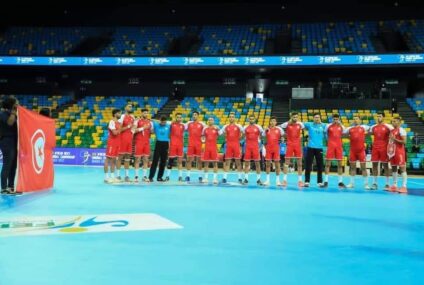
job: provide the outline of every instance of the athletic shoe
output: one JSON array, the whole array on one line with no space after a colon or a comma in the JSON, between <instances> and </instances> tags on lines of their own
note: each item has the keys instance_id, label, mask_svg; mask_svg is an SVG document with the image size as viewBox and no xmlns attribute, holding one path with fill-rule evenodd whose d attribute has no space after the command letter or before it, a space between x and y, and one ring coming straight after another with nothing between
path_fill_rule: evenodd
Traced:
<instances>
[{"instance_id":1,"label":"athletic shoe","mask_svg":"<svg viewBox=\"0 0 424 285\"><path fill-rule=\"evenodd\" d=\"M227 183L227 179L225 178L223 178L222 181L222 183Z\"/></svg>"},{"instance_id":2,"label":"athletic shoe","mask_svg":"<svg viewBox=\"0 0 424 285\"><path fill-rule=\"evenodd\" d=\"M282 182L282 187L287 187L287 182L288 181L284 180Z\"/></svg>"},{"instance_id":3,"label":"athletic shoe","mask_svg":"<svg viewBox=\"0 0 424 285\"><path fill-rule=\"evenodd\" d=\"M203 183L208 184L208 179L206 177L203 181Z\"/></svg>"},{"instance_id":4,"label":"athletic shoe","mask_svg":"<svg viewBox=\"0 0 424 285\"><path fill-rule=\"evenodd\" d=\"M259 178L257 181L257 185L262 186L263 184Z\"/></svg>"},{"instance_id":5,"label":"athletic shoe","mask_svg":"<svg viewBox=\"0 0 424 285\"><path fill-rule=\"evenodd\" d=\"M188 176L186 176L185 180L186 182L190 182L190 177Z\"/></svg>"},{"instance_id":6,"label":"athletic shoe","mask_svg":"<svg viewBox=\"0 0 424 285\"><path fill-rule=\"evenodd\" d=\"M398 189L396 185L392 185L389 190L391 192L397 192L397 188Z\"/></svg>"},{"instance_id":7,"label":"athletic shoe","mask_svg":"<svg viewBox=\"0 0 424 285\"><path fill-rule=\"evenodd\" d=\"M213 182L213 184L218 184L220 182L216 179L214 179Z\"/></svg>"},{"instance_id":8,"label":"athletic shoe","mask_svg":"<svg viewBox=\"0 0 424 285\"><path fill-rule=\"evenodd\" d=\"M371 187L371 190L378 190L378 185L375 183L373 183Z\"/></svg>"},{"instance_id":9,"label":"athletic shoe","mask_svg":"<svg viewBox=\"0 0 424 285\"><path fill-rule=\"evenodd\" d=\"M178 178L178 182L183 182L183 178L181 176Z\"/></svg>"},{"instance_id":10,"label":"athletic shoe","mask_svg":"<svg viewBox=\"0 0 424 285\"><path fill-rule=\"evenodd\" d=\"M243 181L244 186L245 185L248 185L248 180L245 178Z\"/></svg>"},{"instance_id":11,"label":"athletic shoe","mask_svg":"<svg viewBox=\"0 0 424 285\"><path fill-rule=\"evenodd\" d=\"M125 178L125 182L130 182L130 180L129 176L126 176Z\"/></svg>"},{"instance_id":12,"label":"athletic shoe","mask_svg":"<svg viewBox=\"0 0 424 285\"><path fill-rule=\"evenodd\" d=\"M12 187L8 187L7 189L9 193L8 195L22 195L23 193L24 192L20 192L14 191L16 190Z\"/></svg>"},{"instance_id":13,"label":"athletic shoe","mask_svg":"<svg viewBox=\"0 0 424 285\"><path fill-rule=\"evenodd\" d=\"M240 179L238 179L238 182L243 185L243 181L240 177Z\"/></svg>"},{"instance_id":14,"label":"athletic shoe","mask_svg":"<svg viewBox=\"0 0 424 285\"><path fill-rule=\"evenodd\" d=\"M407 194L408 193L407 188L402 186L403 187L400 187L397 191L398 193L403 194Z\"/></svg>"},{"instance_id":15,"label":"athletic shoe","mask_svg":"<svg viewBox=\"0 0 424 285\"><path fill-rule=\"evenodd\" d=\"M157 178L157 182L164 182L165 180L161 177L159 178Z\"/></svg>"},{"instance_id":16,"label":"athletic shoe","mask_svg":"<svg viewBox=\"0 0 424 285\"><path fill-rule=\"evenodd\" d=\"M270 184L268 180L267 180L261 184L263 185L261 186L269 186L269 184Z\"/></svg>"},{"instance_id":17,"label":"athletic shoe","mask_svg":"<svg viewBox=\"0 0 424 285\"><path fill-rule=\"evenodd\" d=\"M7 189L2 189L1 192L1 194L7 195L10 194L9 190Z\"/></svg>"},{"instance_id":18,"label":"athletic shoe","mask_svg":"<svg viewBox=\"0 0 424 285\"><path fill-rule=\"evenodd\" d=\"M121 182L122 180L121 176L117 176L116 178L118 182Z\"/></svg>"},{"instance_id":19,"label":"athletic shoe","mask_svg":"<svg viewBox=\"0 0 424 285\"><path fill-rule=\"evenodd\" d=\"M327 188L328 186L328 182L325 182L321 183L320 189L321 188Z\"/></svg>"},{"instance_id":20,"label":"athletic shoe","mask_svg":"<svg viewBox=\"0 0 424 285\"><path fill-rule=\"evenodd\" d=\"M151 182L149 178L145 176L143 178L143 182Z\"/></svg>"},{"instance_id":21,"label":"athletic shoe","mask_svg":"<svg viewBox=\"0 0 424 285\"><path fill-rule=\"evenodd\" d=\"M305 184L307 183L304 184L303 181L299 181L298 183L298 187L305 187ZM308 186L306 186L307 187L309 187L309 182L308 184L307 182Z\"/></svg>"},{"instance_id":22,"label":"athletic shoe","mask_svg":"<svg viewBox=\"0 0 424 285\"><path fill-rule=\"evenodd\" d=\"M280 187L283 186L283 183L279 181L277 181L276 186Z\"/></svg>"},{"instance_id":23,"label":"athletic shoe","mask_svg":"<svg viewBox=\"0 0 424 285\"><path fill-rule=\"evenodd\" d=\"M341 189L345 189L346 187L346 186L343 182L339 182L338 185L339 188Z\"/></svg>"},{"instance_id":24,"label":"athletic shoe","mask_svg":"<svg viewBox=\"0 0 424 285\"><path fill-rule=\"evenodd\" d=\"M165 179L165 182L168 182L170 179L168 175Z\"/></svg>"},{"instance_id":25,"label":"athletic shoe","mask_svg":"<svg viewBox=\"0 0 424 285\"><path fill-rule=\"evenodd\" d=\"M310 183L308 182L303 183L305 184L301 183L304 185L302 186L299 185L299 187L307 187L305 188L309 187ZM297 183L300 184L301 182Z\"/></svg>"},{"instance_id":26,"label":"athletic shoe","mask_svg":"<svg viewBox=\"0 0 424 285\"><path fill-rule=\"evenodd\" d=\"M203 182L203 178L201 177L198 178L199 183L203 183L202 180Z\"/></svg>"},{"instance_id":27,"label":"athletic shoe","mask_svg":"<svg viewBox=\"0 0 424 285\"><path fill-rule=\"evenodd\" d=\"M384 187L385 192L386 191L390 191L390 185L386 184Z\"/></svg>"},{"instance_id":28,"label":"athletic shoe","mask_svg":"<svg viewBox=\"0 0 424 285\"><path fill-rule=\"evenodd\" d=\"M137 176L135 176L134 181L134 183L139 183L139 177Z\"/></svg>"},{"instance_id":29,"label":"athletic shoe","mask_svg":"<svg viewBox=\"0 0 424 285\"><path fill-rule=\"evenodd\" d=\"M105 184L110 183L109 180L110 179L104 179L104 183L107 183Z\"/></svg>"},{"instance_id":30,"label":"athletic shoe","mask_svg":"<svg viewBox=\"0 0 424 285\"><path fill-rule=\"evenodd\" d=\"M350 189L354 188L354 184L351 184L351 183L347 185L346 188Z\"/></svg>"},{"instance_id":31,"label":"athletic shoe","mask_svg":"<svg viewBox=\"0 0 424 285\"><path fill-rule=\"evenodd\" d=\"M154 182L153 178L149 178L149 181L147 182L151 183Z\"/></svg>"},{"instance_id":32,"label":"athletic shoe","mask_svg":"<svg viewBox=\"0 0 424 285\"><path fill-rule=\"evenodd\" d=\"M364 189L367 190L371 190L371 188L367 183L365 186L364 184Z\"/></svg>"}]
</instances>

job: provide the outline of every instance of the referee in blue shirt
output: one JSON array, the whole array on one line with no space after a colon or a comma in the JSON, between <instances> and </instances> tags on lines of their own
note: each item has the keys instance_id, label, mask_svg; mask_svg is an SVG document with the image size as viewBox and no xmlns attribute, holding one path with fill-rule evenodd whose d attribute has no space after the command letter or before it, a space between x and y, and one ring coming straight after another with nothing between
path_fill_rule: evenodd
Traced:
<instances>
[{"instance_id":1,"label":"referee in blue shirt","mask_svg":"<svg viewBox=\"0 0 424 285\"><path fill-rule=\"evenodd\" d=\"M313 122L304 123L305 129L309 130L308 131L309 137L306 155L305 181L304 187L309 187L310 179L310 175L312 170L313 160L315 158L317 166L317 178L318 186L321 187L323 186L322 180L323 166L323 142L325 131L326 124L322 123L321 120L320 114L314 114Z\"/></svg>"},{"instance_id":2,"label":"referee in blue shirt","mask_svg":"<svg viewBox=\"0 0 424 285\"><path fill-rule=\"evenodd\" d=\"M159 161L159 169L157 179L158 182L164 182L163 176L166 164L168 157L169 144L170 138L170 123L167 122L167 118L165 116L161 116L160 121L153 121L153 130L156 135L156 141L154 153L149 175L150 182L152 182L155 175L157 166Z\"/></svg>"}]
</instances>

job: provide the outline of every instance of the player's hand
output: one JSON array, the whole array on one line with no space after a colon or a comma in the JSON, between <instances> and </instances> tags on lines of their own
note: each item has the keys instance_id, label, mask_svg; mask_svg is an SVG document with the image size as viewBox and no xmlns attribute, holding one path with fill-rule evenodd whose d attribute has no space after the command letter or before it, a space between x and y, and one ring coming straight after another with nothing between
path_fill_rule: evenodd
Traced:
<instances>
[{"instance_id":1,"label":"player's hand","mask_svg":"<svg viewBox=\"0 0 424 285\"><path fill-rule=\"evenodd\" d=\"M150 124L146 124L142 127L145 129L149 129L151 127Z\"/></svg>"}]
</instances>

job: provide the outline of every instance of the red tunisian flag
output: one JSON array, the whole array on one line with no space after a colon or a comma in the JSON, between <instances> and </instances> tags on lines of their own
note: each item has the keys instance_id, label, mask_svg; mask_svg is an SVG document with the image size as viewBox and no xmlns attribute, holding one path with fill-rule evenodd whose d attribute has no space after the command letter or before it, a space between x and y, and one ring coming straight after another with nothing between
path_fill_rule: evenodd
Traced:
<instances>
[{"instance_id":1,"label":"red tunisian flag","mask_svg":"<svg viewBox=\"0 0 424 285\"><path fill-rule=\"evenodd\" d=\"M55 136L55 120L38 114L18 105L18 168L17 191L28 192L48 189L53 187L54 178L53 157L53 149L56 143Z\"/></svg>"}]
</instances>

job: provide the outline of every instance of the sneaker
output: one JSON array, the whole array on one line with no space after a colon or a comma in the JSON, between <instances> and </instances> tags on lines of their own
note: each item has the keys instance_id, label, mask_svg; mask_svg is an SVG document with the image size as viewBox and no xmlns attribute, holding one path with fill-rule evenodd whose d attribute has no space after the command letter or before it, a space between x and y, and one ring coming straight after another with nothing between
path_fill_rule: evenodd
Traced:
<instances>
[{"instance_id":1,"label":"sneaker","mask_svg":"<svg viewBox=\"0 0 424 285\"><path fill-rule=\"evenodd\" d=\"M269 184L270 184L268 180L267 180L261 184L263 185L261 186L269 186Z\"/></svg>"},{"instance_id":2,"label":"sneaker","mask_svg":"<svg viewBox=\"0 0 424 285\"><path fill-rule=\"evenodd\" d=\"M159 178L157 178L157 182L164 182L165 180L161 177Z\"/></svg>"},{"instance_id":3,"label":"sneaker","mask_svg":"<svg viewBox=\"0 0 424 285\"><path fill-rule=\"evenodd\" d=\"M373 183L371 187L371 190L377 190L378 189L378 185L375 183Z\"/></svg>"},{"instance_id":4,"label":"sneaker","mask_svg":"<svg viewBox=\"0 0 424 285\"><path fill-rule=\"evenodd\" d=\"M238 181L239 183L243 185L243 179L239 178Z\"/></svg>"},{"instance_id":5,"label":"sneaker","mask_svg":"<svg viewBox=\"0 0 424 285\"><path fill-rule=\"evenodd\" d=\"M400 187L397 191L398 193L403 194L407 194L408 193L407 188L402 186L403 187Z\"/></svg>"},{"instance_id":6,"label":"sneaker","mask_svg":"<svg viewBox=\"0 0 424 285\"><path fill-rule=\"evenodd\" d=\"M130 182L130 180L129 176L126 176L125 178L125 182Z\"/></svg>"},{"instance_id":7,"label":"sneaker","mask_svg":"<svg viewBox=\"0 0 424 285\"><path fill-rule=\"evenodd\" d=\"M283 183L279 181L277 181L276 186L280 187L283 186Z\"/></svg>"},{"instance_id":8,"label":"sneaker","mask_svg":"<svg viewBox=\"0 0 424 285\"><path fill-rule=\"evenodd\" d=\"M281 187L282 186L283 187L287 187L287 182L288 181L284 180L283 179Z\"/></svg>"},{"instance_id":9,"label":"sneaker","mask_svg":"<svg viewBox=\"0 0 424 285\"><path fill-rule=\"evenodd\" d=\"M178 182L183 182L183 178L181 176L178 178Z\"/></svg>"},{"instance_id":10,"label":"sneaker","mask_svg":"<svg viewBox=\"0 0 424 285\"><path fill-rule=\"evenodd\" d=\"M150 183L154 182L153 178L149 178L148 181Z\"/></svg>"},{"instance_id":11,"label":"sneaker","mask_svg":"<svg viewBox=\"0 0 424 285\"><path fill-rule=\"evenodd\" d=\"M134 181L134 183L139 183L139 177L137 176L135 176Z\"/></svg>"},{"instance_id":12,"label":"sneaker","mask_svg":"<svg viewBox=\"0 0 424 285\"><path fill-rule=\"evenodd\" d=\"M111 182L109 182L109 177L107 180L105 177L104 182L105 183L107 184Z\"/></svg>"},{"instance_id":13,"label":"sneaker","mask_svg":"<svg viewBox=\"0 0 424 285\"><path fill-rule=\"evenodd\" d=\"M386 184L384 187L385 192L386 191L389 191L390 189L390 185Z\"/></svg>"},{"instance_id":14,"label":"sneaker","mask_svg":"<svg viewBox=\"0 0 424 285\"><path fill-rule=\"evenodd\" d=\"M306 182L304 185L303 181L299 181L298 183L298 187L305 187L305 186ZM307 182L308 185L306 187L309 187L309 182L308 184Z\"/></svg>"},{"instance_id":15,"label":"sneaker","mask_svg":"<svg viewBox=\"0 0 424 285\"><path fill-rule=\"evenodd\" d=\"M371 190L371 188L367 183L365 186L364 184L364 189L367 190Z\"/></svg>"},{"instance_id":16,"label":"sneaker","mask_svg":"<svg viewBox=\"0 0 424 285\"><path fill-rule=\"evenodd\" d=\"M121 176L117 176L116 179L118 182L121 182L122 180Z\"/></svg>"},{"instance_id":17,"label":"sneaker","mask_svg":"<svg viewBox=\"0 0 424 285\"><path fill-rule=\"evenodd\" d=\"M216 179L214 179L213 182L213 184L218 184L220 182Z\"/></svg>"},{"instance_id":18,"label":"sneaker","mask_svg":"<svg viewBox=\"0 0 424 285\"><path fill-rule=\"evenodd\" d=\"M346 188L350 189L354 188L354 184L351 184L351 183L347 185Z\"/></svg>"},{"instance_id":19,"label":"sneaker","mask_svg":"<svg viewBox=\"0 0 424 285\"><path fill-rule=\"evenodd\" d=\"M1 194L7 195L10 194L9 190L7 189L2 189L1 192Z\"/></svg>"},{"instance_id":20,"label":"sneaker","mask_svg":"<svg viewBox=\"0 0 424 285\"><path fill-rule=\"evenodd\" d=\"M261 180L259 178L257 181L257 185L262 186L263 184Z\"/></svg>"},{"instance_id":21,"label":"sneaker","mask_svg":"<svg viewBox=\"0 0 424 285\"><path fill-rule=\"evenodd\" d=\"M328 182L325 182L318 184L320 188L327 188L328 186Z\"/></svg>"},{"instance_id":22,"label":"sneaker","mask_svg":"<svg viewBox=\"0 0 424 285\"><path fill-rule=\"evenodd\" d=\"M149 178L145 176L143 178L143 182L151 182Z\"/></svg>"},{"instance_id":23,"label":"sneaker","mask_svg":"<svg viewBox=\"0 0 424 285\"><path fill-rule=\"evenodd\" d=\"M389 190L391 192L397 192L397 188L398 189L396 185L392 185Z\"/></svg>"},{"instance_id":24,"label":"sneaker","mask_svg":"<svg viewBox=\"0 0 424 285\"><path fill-rule=\"evenodd\" d=\"M222 183L227 183L227 179L225 178L223 178L222 181Z\"/></svg>"},{"instance_id":25,"label":"sneaker","mask_svg":"<svg viewBox=\"0 0 424 285\"><path fill-rule=\"evenodd\" d=\"M190 182L190 177L188 176L186 176L185 180L186 182Z\"/></svg>"},{"instance_id":26,"label":"sneaker","mask_svg":"<svg viewBox=\"0 0 424 285\"><path fill-rule=\"evenodd\" d=\"M208 184L208 179L206 177L203 181L203 183Z\"/></svg>"},{"instance_id":27,"label":"sneaker","mask_svg":"<svg viewBox=\"0 0 424 285\"><path fill-rule=\"evenodd\" d=\"M346 186L343 182L339 182L338 185L339 188L341 189L345 189L346 187Z\"/></svg>"},{"instance_id":28,"label":"sneaker","mask_svg":"<svg viewBox=\"0 0 424 285\"><path fill-rule=\"evenodd\" d=\"M244 185L248 185L248 180L246 178L244 179L242 184Z\"/></svg>"},{"instance_id":29,"label":"sneaker","mask_svg":"<svg viewBox=\"0 0 424 285\"><path fill-rule=\"evenodd\" d=\"M170 179L168 175L165 179L165 182L168 182Z\"/></svg>"},{"instance_id":30,"label":"sneaker","mask_svg":"<svg viewBox=\"0 0 424 285\"><path fill-rule=\"evenodd\" d=\"M201 177L198 178L199 183L203 183L203 178Z\"/></svg>"},{"instance_id":31,"label":"sneaker","mask_svg":"<svg viewBox=\"0 0 424 285\"><path fill-rule=\"evenodd\" d=\"M8 187L7 189L9 193L9 195L22 195L23 193L24 192L19 192L15 191L14 187Z\"/></svg>"}]
</instances>

